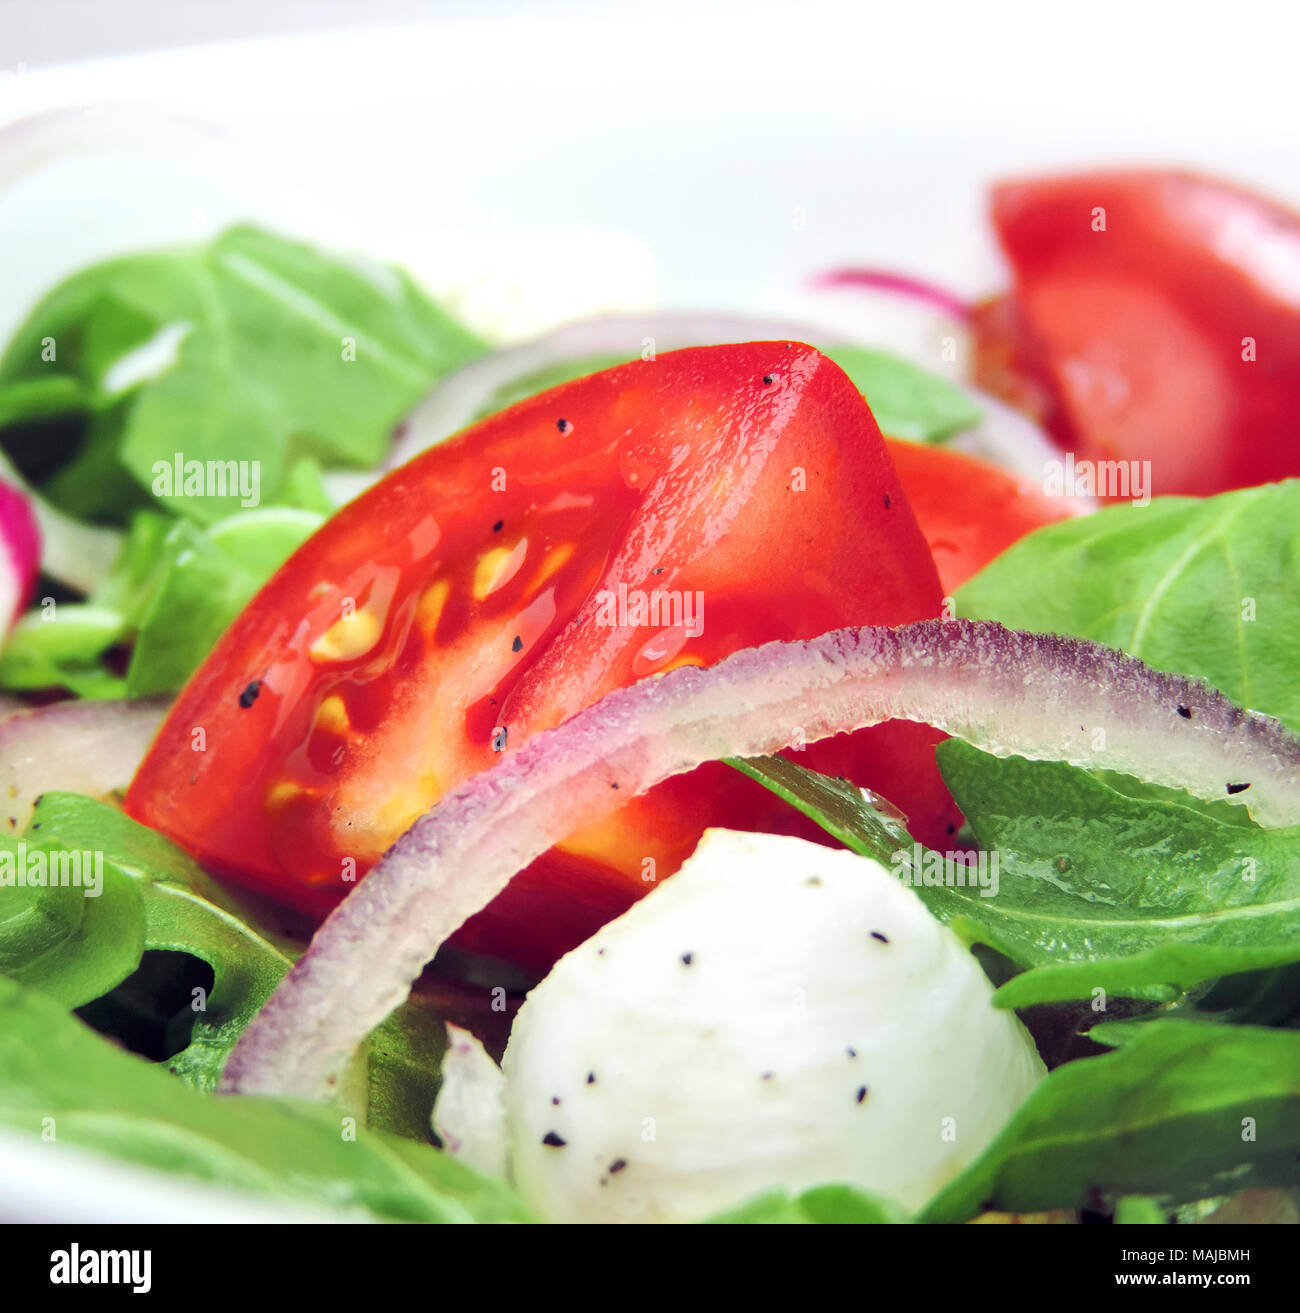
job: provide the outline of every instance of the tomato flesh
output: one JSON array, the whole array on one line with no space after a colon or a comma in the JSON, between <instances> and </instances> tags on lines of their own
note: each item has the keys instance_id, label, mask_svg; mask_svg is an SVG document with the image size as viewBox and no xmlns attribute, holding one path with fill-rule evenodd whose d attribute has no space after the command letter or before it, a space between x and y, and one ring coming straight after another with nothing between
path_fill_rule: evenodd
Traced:
<instances>
[{"instance_id":1,"label":"tomato flesh","mask_svg":"<svg viewBox=\"0 0 1300 1313\"><path fill-rule=\"evenodd\" d=\"M1041 486L975 457L937 446L887 439L888 448L936 565L944 592L947 597L998 555L1030 531L1073 515L1073 507L1066 499L1047 495Z\"/></svg>"},{"instance_id":2,"label":"tomato flesh","mask_svg":"<svg viewBox=\"0 0 1300 1313\"><path fill-rule=\"evenodd\" d=\"M211 868L303 908L322 913L446 790L616 688L684 663L707 664L760 641L807 638L846 624L900 623L938 614L942 595L930 555L871 414L843 372L812 348L796 343L758 343L675 352L593 375L523 402L417 457L335 515L265 586L183 691L127 793L127 811L170 836ZM459 934L461 945L541 970L673 871L708 824L796 831L806 827L784 804L730 769L716 764L630 801L614 820L574 836L535 862ZM957 820L932 758L936 731L893 722L822 750L909 813L918 837L936 842Z\"/></svg>"},{"instance_id":3,"label":"tomato flesh","mask_svg":"<svg viewBox=\"0 0 1300 1313\"><path fill-rule=\"evenodd\" d=\"M993 191L993 221L1016 278L1014 296L983 308L976 318L978 379L984 386L1033 411L1079 459L1150 461L1150 492L1207 494L1300 474L1300 215L1235 186L1185 173L1116 172L1006 184Z\"/></svg>"}]
</instances>

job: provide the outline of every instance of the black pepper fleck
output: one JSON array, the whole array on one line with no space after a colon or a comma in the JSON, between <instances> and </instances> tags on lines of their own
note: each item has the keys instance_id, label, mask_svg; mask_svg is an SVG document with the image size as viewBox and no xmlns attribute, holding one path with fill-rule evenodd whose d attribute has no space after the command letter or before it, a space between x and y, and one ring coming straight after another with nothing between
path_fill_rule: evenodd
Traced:
<instances>
[{"instance_id":1,"label":"black pepper fleck","mask_svg":"<svg viewBox=\"0 0 1300 1313\"><path fill-rule=\"evenodd\" d=\"M556 422L556 426L559 432L563 434L568 432L570 430L571 426L566 418L559 418Z\"/></svg>"},{"instance_id":2,"label":"black pepper fleck","mask_svg":"<svg viewBox=\"0 0 1300 1313\"><path fill-rule=\"evenodd\" d=\"M517 635L513 638L512 647L512 652L519 653L522 649L523 645L521 636Z\"/></svg>"},{"instance_id":3,"label":"black pepper fleck","mask_svg":"<svg viewBox=\"0 0 1300 1313\"><path fill-rule=\"evenodd\" d=\"M658 575L664 572L666 567L655 567L652 571L653 574Z\"/></svg>"},{"instance_id":4,"label":"black pepper fleck","mask_svg":"<svg viewBox=\"0 0 1300 1313\"><path fill-rule=\"evenodd\" d=\"M1185 719L1191 719L1193 714L1190 708L1182 705L1177 706L1177 712L1179 716Z\"/></svg>"},{"instance_id":5,"label":"black pepper fleck","mask_svg":"<svg viewBox=\"0 0 1300 1313\"><path fill-rule=\"evenodd\" d=\"M559 1096L552 1096L551 1102L553 1106L558 1106L561 1104L561 1100Z\"/></svg>"},{"instance_id":6,"label":"black pepper fleck","mask_svg":"<svg viewBox=\"0 0 1300 1313\"><path fill-rule=\"evenodd\" d=\"M687 966L691 965L693 961L693 952L687 952L681 955L681 959L682 963Z\"/></svg>"},{"instance_id":7,"label":"black pepper fleck","mask_svg":"<svg viewBox=\"0 0 1300 1313\"><path fill-rule=\"evenodd\" d=\"M492 750L495 752L500 752L504 750L506 746L508 733L508 727L502 726L495 731L492 740Z\"/></svg>"},{"instance_id":8,"label":"black pepper fleck","mask_svg":"<svg viewBox=\"0 0 1300 1313\"><path fill-rule=\"evenodd\" d=\"M542 1142L545 1146L558 1148L566 1145L566 1140L554 1131L549 1131L543 1138Z\"/></svg>"},{"instance_id":9,"label":"black pepper fleck","mask_svg":"<svg viewBox=\"0 0 1300 1313\"><path fill-rule=\"evenodd\" d=\"M620 1172L628 1166L626 1159L622 1158L616 1158L609 1166L608 1171L611 1175Z\"/></svg>"},{"instance_id":10,"label":"black pepper fleck","mask_svg":"<svg viewBox=\"0 0 1300 1313\"><path fill-rule=\"evenodd\" d=\"M885 509L889 509L891 506L891 500L890 496L887 492L886 494L884 494L883 502Z\"/></svg>"},{"instance_id":11,"label":"black pepper fleck","mask_svg":"<svg viewBox=\"0 0 1300 1313\"><path fill-rule=\"evenodd\" d=\"M492 529L493 533L500 532L503 528L504 524L504 520L498 520L493 524Z\"/></svg>"},{"instance_id":12,"label":"black pepper fleck","mask_svg":"<svg viewBox=\"0 0 1300 1313\"><path fill-rule=\"evenodd\" d=\"M857 1055L856 1049L850 1046L846 1048L846 1054L851 1059L856 1059Z\"/></svg>"},{"instance_id":13,"label":"black pepper fleck","mask_svg":"<svg viewBox=\"0 0 1300 1313\"><path fill-rule=\"evenodd\" d=\"M1251 787L1250 783L1230 783L1226 785L1226 790L1229 795L1234 795L1243 792Z\"/></svg>"},{"instance_id":14,"label":"black pepper fleck","mask_svg":"<svg viewBox=\"0 0 1300 1313\"><path fill-rule=\"evenodd\" d=\"M868 1087L864 1086L858 1088L855 1098L856 1103L860 1105L866 1100L868 1093Z\"/></svg>"},{"instance_id":15,"label":"black pepper fleck","mask_svg":"<svg viewBox=\"0 0 1300 1313\"><path fill-rule=\"evenodd\" d=\"M596 1083L596 1077L594 1072L589 1071L587 1074L585 1084L590 1085Z\"/></svg>"},{"instance_id":16,"label":"black pepper fleck","mask_svg":"<svg viewBox=\"0 0 1300 1313\"><path fill-rule=\"evenodd\" d=\"M878 931L873 931L871 933L872 938L883 944L888 944L889 940L886 935Z\"/></svg>"},{"instance_id":17,"label":"black pepper fleck","mask_svg":"<svg viewBox=\"0 0 1300 1313\"><path fill-rule=\"evenodd\" d=\"M241 708L248 709L254 704L260 692L261 680L252 680L239 695L239 703Z\"/></svg>"},{"instance_id":18,"label":"black pepper fleck","mask_svg":"<svg viewBox=\"0 0 1300 1313\"><path fill-rule=\"evenodd\" d=\"M769 374L768 375L764 375L762 381L764 385L771 385L774 381L774 377Z\"/></svg>"}]
</instances>

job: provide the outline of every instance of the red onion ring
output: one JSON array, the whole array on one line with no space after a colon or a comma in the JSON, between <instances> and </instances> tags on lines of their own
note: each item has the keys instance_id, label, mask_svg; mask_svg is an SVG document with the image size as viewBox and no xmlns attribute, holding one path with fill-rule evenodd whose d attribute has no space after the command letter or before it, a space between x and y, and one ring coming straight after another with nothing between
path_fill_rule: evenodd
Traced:
<instances>
[{"instance_id":1,"label":"red onion ring","mask_svg":"<svg viewBox=\"0 0 1300 1313\"><path fill-rule=\"evenodd\" d=\"M963 322L969 321L974 313L968 301L930 282L897 272L870 268L847 267L826 272L814 278L811 285L815 289L838 289L848 287L857 287L902 296L926 303L944 314Z\"/></svg>"},{"instance_id":2,"label":"red onion ring","mask_svg":"<svg viewBox=\"0 0 1300 1313\"><path fill-rule=\"evenodd\" d=\"M39 573L41 552L40 535L30 499L11 483L0 480L0 634L4 633L25 609Z\"/></svg>"},{"instance_id":3,"label":"red onion ring","mask_svg":"<svg viewBox=\"0 0 1300 1313\"><path fill-rule=\"evenodd\" d=\"M36 521L41 551L40 569L56 580L84 593L92 593L108 575L120 551L123 535L117 530L76 520L43 499L25 483L6 457L0 452L0 479L24 496Z\"/></svg>"},{"instance_id":4,"label":"red onion ring","mask_svg":"<svg viewBox=\"0 0 1300 1313\"><path fill-rule=\"evenodd\" d=\"M1202 681L1155 671L1113 649L1079 639L1015 632L989 621L931 620L900 627L838 630L807 642L772 643L740 651L710 668L684 667L612 693L553 730L536 734L496 765L452 790L407 831L319 929L306 955L296 964L231 1052L220 1087L227 1091L324 1097L335 1086L353 1048L405 998L414 979L446 938L499 893L520 868L582 825L594 823L662 780L717 758L775 753L799 737L808 742L896 718L928 722L992 752L1120 770L1208 798L1234 797L1267 825L1300 822L1300 740L1274 719L1242 709Z\"/></svg>"}]
</instances>

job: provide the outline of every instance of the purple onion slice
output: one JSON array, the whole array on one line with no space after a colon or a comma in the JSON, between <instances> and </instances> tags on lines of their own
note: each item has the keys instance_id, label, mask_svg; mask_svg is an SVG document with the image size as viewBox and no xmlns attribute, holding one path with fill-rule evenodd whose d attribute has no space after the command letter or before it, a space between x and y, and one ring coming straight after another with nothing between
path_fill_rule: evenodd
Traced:
<instances>
[{"instance_id":1,"label":"purple onion slice","mask_svg":"<svg viewBox=\"0 0 1300 1313\"><path fill-rule=\"evenodd\" d=\"M1266 826L1300 822L1300 739L1271 718L1241 708L1202 681L1154 671L1139 661L1090 641L1014 632L990 621L932 620L904 626L838 630L807 642L775 643L745 649L709 668L684 667L613 693L553 730L536 734L496 765L452 790L408 830L333 914L232 1051L221 1086L228 1091L326 1097L356 1045L404 999L423 966L469 916L486 906L527 863L581 826L598 821L664 779L718 758L763 754L896 718L927 722L991 752L1119 770L1208 799L1232 798Z\"/></svg>"},{"instance_id":2,"label":"purple onion slice","mask_svg":"<svg viewBox=\"0 0 1300 1313\"><path fill-rule=\"evenodd\" d=\"M896 271L877 268L845 267L832 270L818 276L813 283L814 287L839 289L856 288L875 294L889 295L919 302L957 321L964 322L972 318L972 306L969 301L932 282Z\"/></svg>"}]
</instances>

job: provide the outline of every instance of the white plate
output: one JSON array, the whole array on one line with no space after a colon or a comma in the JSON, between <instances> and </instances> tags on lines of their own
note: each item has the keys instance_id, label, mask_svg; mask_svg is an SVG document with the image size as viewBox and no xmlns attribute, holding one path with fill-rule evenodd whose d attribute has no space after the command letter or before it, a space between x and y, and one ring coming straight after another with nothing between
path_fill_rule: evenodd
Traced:
<instances>
[{"instance_id":1,"label":"white plate","mask_svg":"<svg viewBox=\"0 0 1300 1313\"><path fill-rule=\"evenodd\" d=\"M999 266L980 219L985 181L1008 172L1137 159L1217 170L1299 202L1293 67L1298 35L1295 7L1234 5L1230 13L1092 0L1087 6L811 4L485 5L483 14L412 26L305 35L122 57L57 69L0 69L0 126L60 106L91 106L90 123L125 124L115 105L181 114L226 133L231 146L100 157L31 177L0 196L1 332L47 284L91 258L133 246L197 237L241 216L405 261L435 288L458 291L467 312L514 335L585 310L650 304L777 313L791 309L808 274L841 263L877 264L935 278L966 294L993 287ZM0 1140L0 1216L71 1220L267 1218L267 1206L5 1135Z\"/></svg>"}]
</instances>

